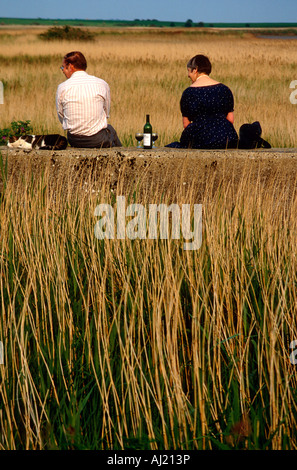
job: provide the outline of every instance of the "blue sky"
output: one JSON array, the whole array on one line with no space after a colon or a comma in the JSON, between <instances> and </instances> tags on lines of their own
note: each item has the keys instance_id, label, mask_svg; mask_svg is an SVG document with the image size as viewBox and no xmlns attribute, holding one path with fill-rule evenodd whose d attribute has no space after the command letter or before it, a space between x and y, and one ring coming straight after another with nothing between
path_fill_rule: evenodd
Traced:
<instances>
[{"instance_id":1,"label":"blue sky","mask_svg":"<svg viewBox=\"0 0 297 470\"><path fill-rule=\"evenodd\" d=\"M297 0L145 0L49 0L45 2L38 0L13 0L9 1L1 0L0 16L5 17L27 18L86 19L120 19L124 20L145 19L153 19L173 21L185 21L190 18L195 22L203 21L208 22L297 22Z\"/></svg>"}]
</instances>

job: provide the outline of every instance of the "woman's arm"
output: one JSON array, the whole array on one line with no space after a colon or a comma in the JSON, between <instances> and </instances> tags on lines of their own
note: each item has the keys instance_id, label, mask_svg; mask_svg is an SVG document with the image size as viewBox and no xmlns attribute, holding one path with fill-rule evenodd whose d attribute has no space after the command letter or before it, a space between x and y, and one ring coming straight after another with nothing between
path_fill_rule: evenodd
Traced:
<instances>
[{"instance_id":1,"label":"woman's arm","mask_svg":"<svg viewBox=\"0 0 297 470\"><path fill-rule=\"evenodd\" d=\"M183 127L186 128L190 123L191 122L187 117L183 116L182 121L183 119Z\"/></svg>"},{"instance_id":2,"label":"woman's arm","mask_svg":"<svg viewBox=\"0 0 297 470\"><path fill-rule=\"evenodd\" d=\"M228 121L230 121L233 125L234 123L234 112L232 111L233 112L229 112L226 117Z\"/></svg>"}]
</instances>

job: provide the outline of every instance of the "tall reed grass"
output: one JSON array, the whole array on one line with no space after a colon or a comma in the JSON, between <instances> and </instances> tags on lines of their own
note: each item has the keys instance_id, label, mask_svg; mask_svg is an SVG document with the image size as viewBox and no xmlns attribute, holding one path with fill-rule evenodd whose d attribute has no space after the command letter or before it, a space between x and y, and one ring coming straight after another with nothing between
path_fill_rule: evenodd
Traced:
<instances>
[{"instance_id":1,"label":"tall reed grass","mask_svg":"<svg viewBox=\"0 0 297 470\"><path fill-rule=\"evenodd\" d=\"M124 183L124 171L113 193L107 181L99 187L90 177L87 188L96 187L96 192L86 191L85 178L68 171L60 179L52 180L47 169L40 178L33 179L29 171L16 181L7 177L7 167L3 156L1 163L3 186L0 201L1 236L0 241L0 281L1 303L0 335L4 348L4 364L0 366L0 449L297 449L296 408L297 370L290 360L290 342L297 338L296 309L296 221L297 203L295 183L280 187L277 173L264 186L260 179L252 182L247 165L236 188L224 179L215 182L213 173L208 176L205 192L198 202L203 203L203 234L201 249L194 251L183 251L183 240L98 240L94 235L96 204L104 202L115 205L115 196L125 194L128 200L145 204L154 202L155 188L142 190L144 186ZM197 190L194 185L188 190L172 191L163 196L163 203L197 203Z\"/></svg>"},{"instance_id":2,"label":"tall reed grass","mask_svg":"<svg viewBox=\"0 0 297 470\"><path fill-rule=\"evenodd\" d=\"M50 133L63 132L56 115L55 96L57 87L65 78L59 69L64 55L71 50L82 50L88 61L88 72L106 80L111 88L112 102L110 122L116 128L124 146L135 146L134 133L142 130L146 114L150 114L153 127L159 134L158 145L162 146L180 137L182 127L179 103L182 92L189 84L186 69L187 60L198 53L203 53L209 56L213 65L212 77L228 85L233 90L235 101L235 125L237 132L241 124L259 120L263 129L263 136L274 147L296 147L295 123L296 107L290 101L290 83L297 78L296 40L268 40L246 35L211 34L178 30L140 32L121 30L107 31L94 28L95 40L89 43L63 41L56 43L42 41L38 35L44 30L38 27L24 30L0 30L1 60L0 78L4 85L4 103L0 110L0 127L5 128L14 120L31 120L35 133L45 132Z\"/></svg>"}]
</instances>

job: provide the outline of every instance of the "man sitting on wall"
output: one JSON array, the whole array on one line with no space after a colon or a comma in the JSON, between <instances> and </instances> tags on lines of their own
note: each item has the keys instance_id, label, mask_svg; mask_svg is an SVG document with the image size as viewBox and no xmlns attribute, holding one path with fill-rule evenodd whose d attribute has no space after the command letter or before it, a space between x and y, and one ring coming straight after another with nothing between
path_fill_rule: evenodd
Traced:
<instances>
[{"instance_id":1,"label":"man sitting on wall","mask_svg":"<svg viewBox=\"0 0 297 470\"><path fill-rule=\"evenodd\" d=\"M110 89L108 84L102 79L86 74L87 62L83 54L79 50L65 54L61 68L67 80L59 85L56 94L56 107L59 119L62 124L63 129L67 130L67 139L72 147L88 148L117 147L122 145L115 130L107 121L110 110Z\"/></svg>"}]
</instances>

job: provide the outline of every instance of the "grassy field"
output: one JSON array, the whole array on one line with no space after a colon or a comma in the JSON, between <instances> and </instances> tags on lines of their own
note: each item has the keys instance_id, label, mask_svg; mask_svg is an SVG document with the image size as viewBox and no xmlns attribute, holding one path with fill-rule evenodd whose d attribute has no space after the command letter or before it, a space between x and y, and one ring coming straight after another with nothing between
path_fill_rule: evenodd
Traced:
<instances>
[{"instance_id":1,"label":"grassy field","mask_svg":"<svg viewBox=\"0 0 297 470\"><path fill-rule=\"evenodd\" d=\"M111 191L108 181L113 165L105 167L106 183L99 186L99 194L85 189L96 185L89 174L70 171L53 181L45 170L38 179L28 170L17 181L6 178L5 157L1 164L4 186L0 201L1 232L0 281L1 303L0 335L4 350L4 363L0 368L0 449L297 449L296 401L297 369L292 362L290 344L297 338L296 309L296 228L297 212L296 179L282 187L277 173L265 184L260 178L253 181L247 164L235 188L230 178L216 179L215 172L208 172L204 194L197 199L200 182L198 175L188 187L183 186L182 167L163 196L162 203L203 203L202 248L192 251L183 251L183 240L98 240L94 235L95 207L102 202L115 206L115 195L125 195L128 201L144 204L161 202L156 196L162 189L154 187L142 192L143 174L135 184L124 185L125 169L123 168L115 190Z\"/></svg>"},{"instance_id":2,"label":"grassy field","mask_svg":"<svg viewBox=\"0 0 297 470\"><path fill-rule=\"evenodd\" d=\"M186 64L189 58L198 53L207 53L213 64L212 77L228 85L234 93L235 105L235 126L238 131L241 124L257 120L261 123L264 137L274 147L296 147L295 120L296 108L290 101L290 83L297 78L296 40L280 40L259 39L244 33L219 33L215 31L207 34L189 29L117 29L94 29L96 36L94 42L84 43L63 41L57 42L47 42L40 40L41 27L22 29L0 29L1 59L0 79L4 85L4 103L0 110L0 128L6 128L12 120L30 120L35 133L45 132L50 133L63 132L56 115L55 104L55 95L58 84L65 79L59 68L65 53L77 49L82 50L88 60L88 72L102 77L110 84L112 97L110 122L116 129L125 147L135 145L134 133L142 130L146 114L150 114L153 127L160 135L158 144L162 146L179 138L182 130L179 102L182 91L189 85L186 70Z\"/></svg>"},{"instance_id":3,"label":"grassy field","mask_svg":"<svg viewBox=\"0 0 297 470\"><path fill-rule=\"evenodd\" d=\"M111 190L108 180L114 168L105 167L106 180L98 193L86 192L86 182L91 184L91 174L67 171L53 182L47 170L35 179L29 169L16 179L7 177L5 152L1 152L0 165L2 189L0 196L0 294L1 299L0 340L3 344L4 362L0 367L0 449L297 449L297 370L292 360L290 345L297 337L296 308L296 267L297 199L295 178L281 185L277 172L266 184L252 178L247 164L235 189L231 176L217 180L210 171L201 197L199 175L193 175L192 185L183 186L183 169L178 169L170 190L163 193L162 202L157 197L163 188L140 191L145 174L135 183L124 185L124 171L119 175L116 188ZM236 125L258 119L262 124L265 138L275 146L295 146L295 107L289 102L289 83L296 78L295 41L271 41L239 36L196 35L132 32L99 35L94 44L44 43L38 39L36 29L18 30L1 32L1 73L4 84L4 104L0 107L2 127L14 119L31 119L35 132L60 132L54 105L55 89L63 78L59 69L64 52L80 48L89 59L89 71L106 79L111 84L112 96L111 122L127 145L134 145L133 134L142 129L146 112L151 114L153 128L159 132L161 145L178 137L181 130L179 96L187 84L186 61L199 51L210 55L214 65L213 76L228 84L234 90ZM98 240L94 235L94 207L103 202L115 205L115 195L125 195L131 203L203 204L202 248L192 251L183 251L183 240Z\"/></svg>"}]
</instances>

